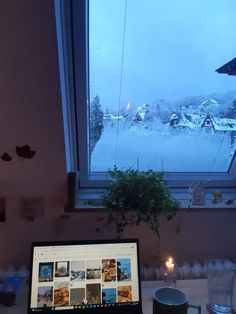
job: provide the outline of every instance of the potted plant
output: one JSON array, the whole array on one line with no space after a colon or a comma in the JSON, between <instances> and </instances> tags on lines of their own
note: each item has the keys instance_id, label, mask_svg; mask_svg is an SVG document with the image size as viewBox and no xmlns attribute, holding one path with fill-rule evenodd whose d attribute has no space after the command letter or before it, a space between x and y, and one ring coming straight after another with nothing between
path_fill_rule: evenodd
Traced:
<instances>
[{"instance_id":1,"label":"potted plant","mask_svg":"<svg viewBox=\"0 0 236 314\"><path fill-rule=\"evenodd\" d=\"M126 170L120 170L115 165L114 169L108 172L113 179L110 185L107 189L102 198L102 204L109 213L109 223L115 223L117 231L119 235L123 232L126 226L131 225L138 225L142 222L147 223L157 236L160 237L159 226L160 228L159 219L160 215L165 215L169 221L176 213L180 206L180 203L172 197L168 188L163 179L164 175L165 174L152 171L141 172L130 168Z\"/></svg>"}]
</instances>

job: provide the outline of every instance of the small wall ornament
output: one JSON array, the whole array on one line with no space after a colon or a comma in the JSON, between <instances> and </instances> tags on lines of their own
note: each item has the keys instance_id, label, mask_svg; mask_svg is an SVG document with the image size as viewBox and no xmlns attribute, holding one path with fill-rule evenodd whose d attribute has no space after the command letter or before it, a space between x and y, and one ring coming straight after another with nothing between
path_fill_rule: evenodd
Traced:
<instances>
[{"instance_id":1,"label":"small wall ornament","mask_svg":"<svg viewBox=\"0 0 236 314\"><path fill-rule=\"evenodd\" d=\"M16 154L20 157L27 159L32 159L36 153L36 151L32 150L30 146L27 143L26 145L20 146L16 146Z\"/></svg>"},{"instance_id":2,"label":"small wall ornament","mask_svg":"<svg viewBox=\"0 0 236 314\"><path fill-rule=\"evenodd\" d=\"M35 156L36 152L36 151L31 149L31 147L27 144L26 144L22 146L16 146L15 151L17 156L18 156L24 159L31 159ZM7 162L8 162L12 161L12 157L8 152L4 152L1 156L2 161Z\"/></svg>"},{"instance_id":3,"label":"small wall ornament","mask_svg":"<svg viewBox=\"0 0 236 314\"><path fill-rule=\"evenodd\" d=\"M8 162L12 160L12 158L6 151L1 157L2 160L6 162Z\"/></svg>"}]
</instances>

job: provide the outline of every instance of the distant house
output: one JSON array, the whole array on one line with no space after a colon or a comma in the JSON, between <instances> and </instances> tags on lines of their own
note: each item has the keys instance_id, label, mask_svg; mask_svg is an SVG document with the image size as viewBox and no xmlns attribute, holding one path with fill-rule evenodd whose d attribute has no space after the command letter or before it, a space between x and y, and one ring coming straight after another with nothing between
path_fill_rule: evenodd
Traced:
<instances>
[{"instance_id":1,"label":"distant house","mask_svg":"<svg viewBox=\"0 0 236 314\"><path fill-rule=\"evenodd\" d=\"M213 130L216 132L232 132L236 131L236 119L218 118L214 118L210 115L207 115L203 121L201 125L201 127L209 130Z\"/></svg>"},{"instance_id":2,"label":"distant house","mask_svg":"<svg viewBox=\"0 0 236 314\"><path fill-rule=\"evenodd\" d=\"M207 131L211 131L219 133L226 132L231 134L229 135L235 139L236 135L236 119L220 118L210 116L212 115L207 114L204 118L200 115L194 114L183 114L179 116L175 113L173 113L168 124L170 126L174 129L179 130L192 130L203 129Z\"/></svg>"},{"instance_id":3,"label":"distant house","mask_svg":"<svg viewBox=\"0 0 236 314\"><path fill-rule=\"evenodd\" d=\"M146 115L149 111L149 105L147 104L143 104L137 107L137 111L134 117L133 116L133 121L137 122L139 121L143 121L146 117Z\"/></svg>"},{"instance_id":4,"label":"distant house","mask_svg":"<svg viewBox=\"0 0 236 314\"><path fill-rule=\"evenodd\" d=\"M123 116L116 116L112 114L108 113L106 114L104 114L103 117L104 120L119 120L123 118Z\"/></svg>"},{"instance_id":5,"label":"distant house","mask_svg":"<svg viewBox=\"0 0 236 314\"><path fill-rule=\"evenodd\" d=\"M143 121L145 117L145 113L143 112L137 112L133 118L133 121L137 122L142 121Z\"/></svg>"},{"instance_id":6,"label":"distant house","mask_svg":"<svg viewBox=\"0 0 236 314\"><path fill-rule=\"evenodd\" d=\"M202 122L202 118L201 115L197 114L189 113L186 114L186 112L183 116L183 118L187 121L192 123L196 126L200 126L201 122Z\"/></svg>"},{"instance_id":7,"label":"distant house","mask_svg":"<svg viewBox=\"0 0 236 314\"><path fill-rule=\"evenodd\" d=\"M180 119L180 117L175 113L174 112L171 116L169 126L173 127L177 125L179 123Z\"/></svg>"},{"instance_id":8,"label":"distant house","mask_svg":"<svg viewBox=\"0 0 236 314\"><path fill-rule=\"evenodd\" d=\"M206 106L214 104L216 105L219 103L215 100L213 99L210 99L203 101L200 105L207 107Z\"/></svg>"},{"instance_id":9,"label":"distant house","mask_svg":"<svg viewBox=\"0 0 236 314\"><path fill-rule=\"evenodd\" d=\"M174 129L185 130L190 130L196 128L197 125L195 123L191 116L185 114L181 116L179 116L175 113L173 113L170 119L169 127L170 126L174 128Z\"/></svg>"},{"instance_id":10,"label":"distant house","mask_svg":"<svg viewBox=\"0 0 236 314\"><path fill-rule=\"evenodd\" d=\"M137 111L140 112L145 112L149 109L149 105L147 104L141 104L143 105L139 105L137 108Z\"/></svg>"},{"instance_id":11,"label":"distant house","mask_svg":"<svg viewBox=\"0 0 236 314\"><path fill-rule=\"evenodd\" d=\"M212 130L212 128L215 132L215 126L214 119L209 115L207 115L201 125L201 127L206 129L208 130Z\"/></svg>"},{"instance_id":12,"label":"distant house","mask_svg":"<svg viewBox=\"0 0 236 314\"><path fill-rule=\"evenodd\" d=\"M216 70L216 72L230 75L236 75L236 58L233 59Z\"/></svg>"}]
</instances>

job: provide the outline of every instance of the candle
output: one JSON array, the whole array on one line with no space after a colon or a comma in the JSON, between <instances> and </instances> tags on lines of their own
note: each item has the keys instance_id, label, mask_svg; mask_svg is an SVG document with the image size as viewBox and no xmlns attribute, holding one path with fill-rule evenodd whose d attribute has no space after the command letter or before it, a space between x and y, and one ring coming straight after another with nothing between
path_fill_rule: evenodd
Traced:
<instances>
[{"instance_id":1,"label":"candle","mask_svg":"<svg viewBox=\"0 0 236 314\"><path fill-rule=\"evenodd\" d=\"M174 266L173 259L171 256L168 261L167 260L165 264L167 268L167 272L169 273L172 273L173 271Z\"/></svg>"}]
</instances>

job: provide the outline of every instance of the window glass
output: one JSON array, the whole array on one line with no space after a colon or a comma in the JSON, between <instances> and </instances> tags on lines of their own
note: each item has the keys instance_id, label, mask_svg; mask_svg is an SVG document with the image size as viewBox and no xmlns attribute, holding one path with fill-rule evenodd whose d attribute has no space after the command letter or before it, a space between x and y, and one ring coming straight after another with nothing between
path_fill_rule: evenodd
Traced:
<instances>
[{"instance_id":1,"label":"window glass","mask_svg":"<svg viewBox=\"0 0 236 314\"><path fill-rule=\"evenodd\" d=\"M215 71L236 57L236 42L235 38L236 20L235 16L236 8L236 0L174 0L89 0L89 73L90 77L89 130L90 171L106 171L116 165L121 168L132 166L143 170L152 169L157 171L176 172L227 172L235 151L236 131L236 77Z\"/></svg>"}]
</instances>

